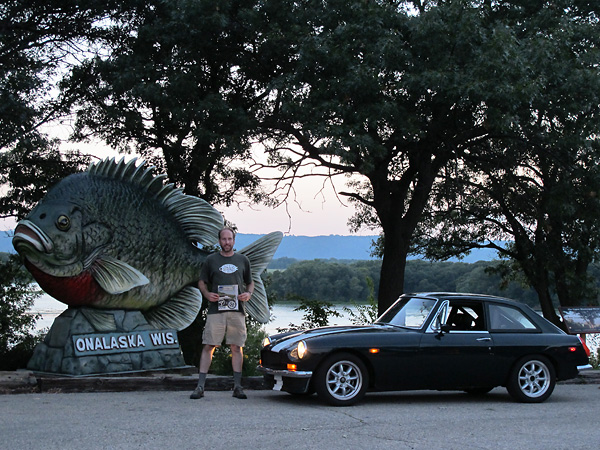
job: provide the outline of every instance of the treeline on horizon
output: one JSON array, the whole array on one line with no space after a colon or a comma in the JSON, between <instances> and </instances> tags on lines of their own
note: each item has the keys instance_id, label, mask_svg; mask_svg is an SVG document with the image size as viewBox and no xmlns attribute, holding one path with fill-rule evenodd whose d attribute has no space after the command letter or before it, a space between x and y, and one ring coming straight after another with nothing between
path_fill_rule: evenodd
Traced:
<instances>
[{"instance_id":1,"label":"treeline on horizon","mask_svg":"<svg viewBox=\"0 0 600 450\"><path fill-rule=\"evenodd\" d=\"M263 275L269 298L272 303L296 301L300 298L324 301L334 304L343 304L348 303L367 304L370 294L377 298L381 264L381 260L346 260L328 259L300 260L286 257L273 260ZM481 261L474 263L452 262L432 262L421 260L408 260L406 270L405 293L441 291L486 294L510 298L539 309L539 302L536 292L530 287L524 286L515 281L503 283L500 275L489 270L500 263L499 261ZM592 274L598 281L600 273L600 267L594 265L591 269ZM369 286L368 279L372 280L373 289Z\"/></svg>"}]
</instances>

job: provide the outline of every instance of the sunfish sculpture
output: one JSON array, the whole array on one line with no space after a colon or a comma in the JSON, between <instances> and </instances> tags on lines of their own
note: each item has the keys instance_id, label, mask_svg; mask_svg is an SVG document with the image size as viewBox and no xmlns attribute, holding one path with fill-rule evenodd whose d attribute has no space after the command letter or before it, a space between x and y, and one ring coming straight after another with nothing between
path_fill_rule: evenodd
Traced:
<instances>
[{"instance_id":1,"label":"sunfish sculpture","mask_svg":"<svg viewBox=\"0 0 600 450\"><path fill-rule=\"evenodd\" d=\"M85 315L99 332L115 330L114 316L101 310L118 309L141 311L150 325L160 329L184 329L195 319L201 307L201 295L196 286L202 264L209 253L193 244L214 245L223 222L221 214L205 201L184 194L172 184L164 184L165 175L152 176L153 167L134 161L107 159L90 165L86 172L70 175L55 185L25 219L18 223L13 238L13 246L25 259L25 264L43 290L58 300L70 306L85 307ZM266 323L270 316L265 289L260 276L272 258L282 238L281 232L273 232L241 250L250 259L255 285L254 293L247 305L247 312L260 323Z\"/></svg>"}]
</instances>

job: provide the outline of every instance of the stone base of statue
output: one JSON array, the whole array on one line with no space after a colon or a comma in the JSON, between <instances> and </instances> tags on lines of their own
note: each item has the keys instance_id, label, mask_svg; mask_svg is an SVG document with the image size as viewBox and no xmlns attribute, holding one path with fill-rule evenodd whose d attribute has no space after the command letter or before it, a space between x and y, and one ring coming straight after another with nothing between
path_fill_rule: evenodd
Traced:
<instances>
[{"instance_id":1,"label":"stone base of statue","mask_svg":"<svg viewBox=\"0 0 600 450\"><path fill-rule=\"evenodd\" d=\"M106 332L98 332L86 316L86 308L69 308L56 318L43 342L37 345L27 368L32 371L77 376L180 368L186 366L179 346L176 330L154 329L139 311L109 310L104 312L115 317L116 331Z\"/></svg>"}]
</instances>

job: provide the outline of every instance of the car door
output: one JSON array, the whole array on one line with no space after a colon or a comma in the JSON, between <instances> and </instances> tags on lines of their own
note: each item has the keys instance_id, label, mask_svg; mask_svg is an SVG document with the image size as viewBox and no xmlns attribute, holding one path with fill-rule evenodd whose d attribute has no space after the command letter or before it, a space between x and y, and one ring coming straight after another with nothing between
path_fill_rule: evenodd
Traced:
<instances>
[{"instance_id":1,"label":"car door","mask_svg":"<svg viewBox=\"0 0 600 450\"><path fill-rule=\"evenodd\" d=\"M495 373L494 344L492 336L489 332L487 326L486 312L483 301L460 299L462 300L450 300L440 308L438 314L423 336L420 346L420 365L423 371L423 380L427 388L436 389L452 389L470 387L491 387L501 383Z\"/></svg>"}]
</instances>

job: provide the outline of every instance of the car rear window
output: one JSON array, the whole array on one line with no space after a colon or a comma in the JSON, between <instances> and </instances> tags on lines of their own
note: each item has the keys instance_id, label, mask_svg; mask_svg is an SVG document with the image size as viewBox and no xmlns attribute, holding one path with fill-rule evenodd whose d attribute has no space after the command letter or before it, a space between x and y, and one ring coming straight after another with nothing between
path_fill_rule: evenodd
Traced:
<instances>
[{"instance_id":1,"label":"car rear window","mask_svg":"<svg viewBox=\"0 0 600 450\"><path fill-rule=\"evenodd\" d=\"M519 309L508 306L495 304L489 304L490 320L490 329L493 331L532 331L537 329L536 325L521 311Z\"/></svg>"}]
</instances>

